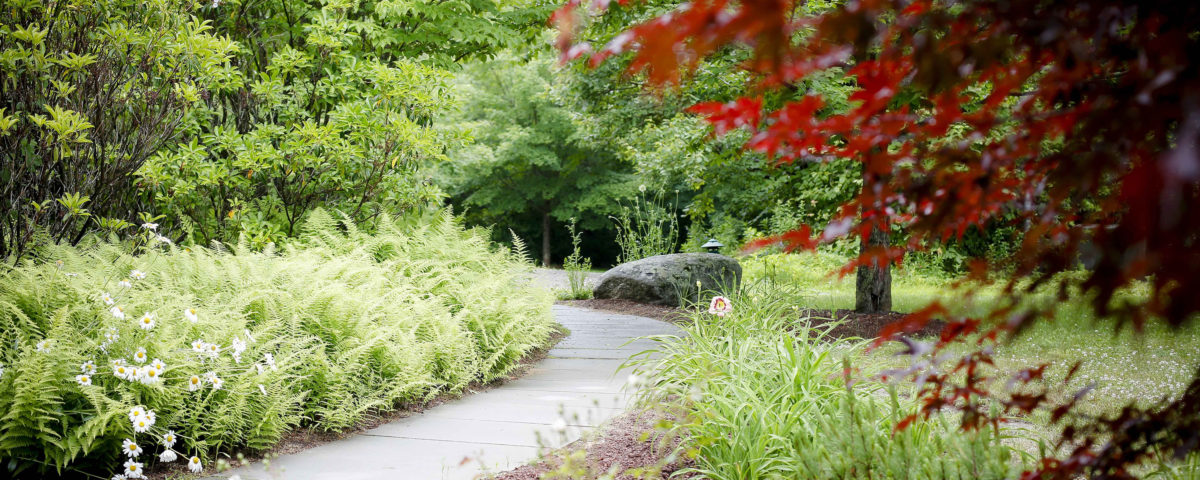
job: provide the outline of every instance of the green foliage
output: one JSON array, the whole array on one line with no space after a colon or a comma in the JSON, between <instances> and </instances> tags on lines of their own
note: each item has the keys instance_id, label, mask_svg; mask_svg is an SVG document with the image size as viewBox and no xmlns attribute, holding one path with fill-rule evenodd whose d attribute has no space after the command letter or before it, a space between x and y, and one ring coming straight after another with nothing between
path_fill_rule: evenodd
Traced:
<instances>
[{"instance_id":1,"label":"green foliage","mask_svg":"<svg viewBox=\"0 0 1200 480\"><path fill-rule=\"evenodd\" d=\"M549 239L554 221L563 222L574 216L584 231L606 227L606 216L617 210L617 201L628 196L632 189L631 169L605 149L587 145L579 139L572 113L551 96L550 84L554 78L551 58L534 57L524 62L511 57L469 66L459 88L464 99L463 109L458 114L445 120L447 127L469 131L476 141L449 154L455 161L444 164L438 179L455 202L467 209L466 218L481 224L493 224L516 231L524 236L543 239L542 262L550 262Z\"/></svg>"},{"instance_id":2,"label":"green foliage","mask_svg":"<svg viewBox=\"0 0 1200 480\"><path fill-rule=\"evenodd\" d=\"M375 235L317 210L301 226L302 233L281 251L254 252L244 240L230 251L160 244L159 251L131 257L123 246L92 242L78 248L54 246L0 275L0 442L0 454L11 474L35 477L50 470L78 469L101 474L119 464L121 441L130 437L156 457L159 435L173 429L182 440L173 448L184 455L210 458L218 451L267 449L289 430L301 426L327 430L347 428L373 411L389 409L506 375L526 352L543 344L552 330L549 295L535 287L517 287L528 266L509 251L493 249L482 234L463 230L448 214L394 221L384 216ZM147 368L149 359L160 359L166 366L157 382L130 381L116 377L113 361L124 360L125 367ZM148 433L134 433L127 415L137 405L157 413L157 421ZM98 368L87 386L75 377L89 360ZM151 329L139 328L146 314L155 323ZM120 307L124 318L117 318L109 309ZM202 388L188 389L194 375Z\"/></svg>"},{"instance_id":3,"label":"green foliage","mask_svg":"<svg viewBox=\"0 0 1200 480\"><path fill-rule=\"evenodd\" d=\"M697 313L685 336L662 344L662 358L644 360L641 365L651 371L654 381L641 395L645 403L676 397L688 414L688 420L677 426L688 434L682 447L698 461L694 471L713 480L773 478L853 479L921 478L925 479L1010 478L1019 471L1019 459L994 431L962 432L952 419L937 417L895 430L902 418L915 411L915 406L881 384L861 379L852 384L846 384L844 359L857 358L861 344L825 338L822 330L810 328L803 320L790 320L783 314L790 305L777 287L754 286L749 293L733 297L734 312L723 317Z\"/></svg>"},{"instance_id":4,"label":"green foliage","mask_svg":"<svg viewBox=\"0 0 1200 480\"><path fill-rule=\"evenodd\" d=\"M563 266L567 273L570 299L586 299L592 297L592 290L586 286L587 275L590 271L592 264L590 259L583 256L580 247L581 241L579 232L577 231L575 218L570 218L568 224L568 228L573 249L571 254L564 259Z\"/></svg>"},{"instance_id":5,"label":"green foliage","mask_svg":"<svg viewBox=\"0 0 1200 480\"><path fill-rule=\"evenodd\" d=\"M188 98L195 85L209 82L216 68L230 60L237 44L212 32L212 25L188 14L193 2L173 0L153 0L141 2L5 0L0 3L0 127L0 215L0 257L19 253L43 231L49 240L76 241L100 219L110 217L130 219L141 206L130 174L164 146L174 142L193 102Z\"/></svg>"}]
</instances>

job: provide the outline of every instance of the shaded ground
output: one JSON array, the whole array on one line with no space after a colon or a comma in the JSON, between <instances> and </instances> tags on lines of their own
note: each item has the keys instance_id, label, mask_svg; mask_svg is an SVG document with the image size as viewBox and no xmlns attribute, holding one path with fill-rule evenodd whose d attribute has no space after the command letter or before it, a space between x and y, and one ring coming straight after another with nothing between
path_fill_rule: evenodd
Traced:
<instances>
[{"instance_id":1,"label":"shaded ground","mask_svg":"<svg viewBox=\"0 0 1200 480\"><path fill-rule=\"evenodd\" d=\"M639 410L627 412L612 419L598 438L584 438L546 456L542 461L524 466L495 476L493 480L537 480L544 474L555 472L567 476L554 478L591 479L606 473L614 474L613 478L621 480L667 478L675 472L693 466L694 460L671 457L681 438L662 429L659 425L671 420L670 414L655 410ZM683 474L674 478L699 478L693 474Z\"/></svg>"}]
</instances>

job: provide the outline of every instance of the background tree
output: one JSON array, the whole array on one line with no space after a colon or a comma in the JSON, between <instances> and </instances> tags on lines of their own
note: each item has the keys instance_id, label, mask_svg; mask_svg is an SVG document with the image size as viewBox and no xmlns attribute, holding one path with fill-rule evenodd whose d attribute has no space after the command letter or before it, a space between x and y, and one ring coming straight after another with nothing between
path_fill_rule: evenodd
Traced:
<instances>
[{"instance_id":1,"label":"background tree","mask_svg":"<svg viewBox=\"0 0 1200 480\"><path fill-rule=\"evenodd\" d=\"M964 427L977 428L1000 420L990 412L998 404L1002 413L1047 410L1055 421L1069 420L1060 441L1067 458L1047 458L1026 478L1128 478L1130 466L1164 453L1179 459L1200 447L1200 371L1182 395L1146 408L1131 405L1113 417L1085 418L1070 415L1075 400L1049 405L1045 391L997 396L983 388L990 359L986 350L959 357L943 355L945 345L981 329L993 340L1052 315L1052 309L1020 303L1047 284L1065 298L1075 285L1091 298L1095 313L1138 327L1153 319L1178 327L1197 318L1200 299L1187 293L1200 286L1200 210L1196 209L1200 186L1200 5L1174 2L1093 2L983 1L964 3L882 0L825 6L784 1L691 1L668 15L634 26L598 51L591 62L632 50L631 68L657 84L676 82L706 57L729 47L746 46L754 55L746 65L763 91L806 87L819 72L841 67L857 81L850 110L831 113L822 94L806 95L774 109L755 97L695 106L721 132L745 127L754 133L745 146L788 163L801 159L852 158L863 165L864 187L815 238L808 226L769 240L804 249L849 234L868 242L873 233L901 226L909 233L905 247L879 246L864 251L846 270L898 260L909 250L1000 221L1023 226L1023 237L1005 292L1009 301L982 318L954 318L936 303L893 326L889 332L914 331L935 316L949 316L947 329L933 348L910 342L912 355L932 354L918 374L926 416L950 407L962 410ZM583 19L574 0L553 16L564 32L559 45L568 60L591 51L572 36ZM1075 278L1058 274L1074 269L1085 244L1095 253L1095 267ZM1144 280L1150 293L1142 298L1118 298L1118 292ZM1024 385L1040 377L1044 365L1022 371L1013 381ZM971 278L987 282L991 264L977 261Z\"/></svg>"},{"instance_id":2,"label":"background tree","mask_svg":"<svg viewBox=\"0 0 1200 480\"><path fill-rule=\"evenodd\" d=\"M629 197L636 189L629 165L616 160L612 152L581 141L572 114L553 98L550 88L553 60L536 57L525 62L510 57L470 66L460 85L465 104L457 117L448 117L448 125L469 130L475 142L452 153L454 161L443 164L440 177L455 203L466 208L465 216L477 223L497 225L496 235L507 236L508 230L540 239L542 265L552 265L552 233L571 218L578 218L581 230L599 230L609 227L608 215L619 209L619 200Z\"/></svg>"},{"instance_id":3,"label":"background tree","mask_svg":"<svg viewBox=\"0 0 1200 480\"><path fill-rule=\"evenodd\" d=\"M221 79L203 92L203 98L185 124L183 140L176 147L159 152L138 174L160 208L181 220L180 227L196 241L225 240L244 234L255 244L265 244L293 234L298 221L316 205L337 210L362 223L384 212L397 212L438 201L443 195L430 179L430 169L454 139L441 137L432 127L434 118L451 104L450 77L457 62L489 56L526 40L547 8L536 3L504 5L492 1L446 2L332 1L318 5L290 0L257 2L206 4L195 13L213 23L215 31L238 41L238 55L220 67Z\"/></svg>"}]
</instances>

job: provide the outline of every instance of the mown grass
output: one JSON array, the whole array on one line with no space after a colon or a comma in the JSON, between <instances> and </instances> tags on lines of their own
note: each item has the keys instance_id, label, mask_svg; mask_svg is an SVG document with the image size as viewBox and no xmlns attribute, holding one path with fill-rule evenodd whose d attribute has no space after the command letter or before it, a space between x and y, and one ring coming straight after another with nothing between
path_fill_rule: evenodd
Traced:
<instances>
[{"instance_id":1,"label":"mown grass","mask_svg":"<svg viewBox=\"0 0 1200 480\"><path fill-rule=\"evenodd\" d=\"M1080 388L1092 382L1096 386L1084 404L1085 411L1092 413L1111 412L1131 402L1145 402L1180 393L1200 363L1200 321L1178 331L1157 323L1148 324L1143 332L1134 332L1129 327L1118 329L1114 321L1095 317L1083 296L1078 296L1067 302L1057 302L1054 321L1040 323L1000 346L996 352L1002 369L1013 370L1042 363L1051 363L1050 381L1065 376L1065 371L1078 360L1082 368L1069 388ZM830 309L852 309L854 305L854 276L837 279L828 275L847 261L844 257L826 253L774 255L742 259L747 283L762 282L789 286L794 293L791 301L803 307ZM984 289L977 298L969 299L952 288L953 279L902 268L895 271L893 278L893 309L900 312L911 312L937 300L956 311L979 313L991 307L999 297L995 289Z\"/></svg>"},{"instance_id":2,"label":"mown grass","mask_svg":"<svg viewBox=\"0 0 1200 480\"><path fill-rule=\"evenodd\" d=\"M293 428L343 429L370 414L498 378L513 369L524 354L545 344L553 329L550 294L526 281L530 266L521 254L494 248L481 233L464 230L448 214L417 221L384 221L370 234L318 212L310 217L303 234L280 252L173 247L130 255L125 246L94 242L78 248L45 246L34 259L0 273L0 458L6 459L1 476L34 476L63 470L108 475L123 469L122 440L130 439L146 451L134 460L146 468L167 449L186 459L194 455L205 464L219 451L267 449ZM114 362L144 370L154 358L165 363L154 379L116 377ZM139 433L129 415L137 406L157 415L149 430ZM162 436L172 430L180 440L172 447L163 445ZM87 362L97 367L85 382L77 378ZM153 328L142 328L143 316L153 315ZM124 309L124 319L110 312L114 306ZM134 270L146 273L143 279L130 278Z\"/></svg>"}]
</instances>

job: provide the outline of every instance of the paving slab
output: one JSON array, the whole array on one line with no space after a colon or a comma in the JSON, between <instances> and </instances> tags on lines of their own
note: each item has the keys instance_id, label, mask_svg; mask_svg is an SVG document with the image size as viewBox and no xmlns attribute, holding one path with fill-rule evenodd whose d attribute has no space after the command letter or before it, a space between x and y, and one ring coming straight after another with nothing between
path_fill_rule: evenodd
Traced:
<instances>
[{"instance_id":1,"label":"paving slab","mask_svg":"<svg viewBox=\"0 0 1200 480\"><path fill-rule=\"evenodd\" d=\"M208 478L217 479L238 475L244 480L375 480L392 479L467 480L514 468L536 458L540 450L565 445L623 411L634 395L626 385L629 372L619 368L632 356L659 346L658 342L637 338L645 336L678 334L678 327L648 318L562 306L552 308L556 319L572 332L521 378L377 427L348 438L273 459L267 464L257 462ZM551 426L561 418L567 426L566 431L556 431Z\"/></svg>"}]
</instances>

